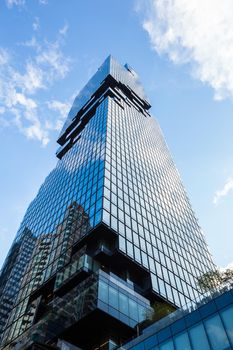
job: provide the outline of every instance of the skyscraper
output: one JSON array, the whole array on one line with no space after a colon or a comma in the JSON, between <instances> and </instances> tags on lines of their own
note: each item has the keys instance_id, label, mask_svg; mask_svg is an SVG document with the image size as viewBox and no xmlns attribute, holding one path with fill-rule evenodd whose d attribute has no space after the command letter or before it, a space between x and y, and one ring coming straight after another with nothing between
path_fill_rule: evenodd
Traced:
<instances>
[{"instance_id":1,"label":"skyscraper","mask_svg":"<svg viewBox=\"0 0 233 350\"><path fill-rule=\"evenodd\" d=\"M11 310L17 297L20 287L22 279L25 273L26 269L31 257L35 242L35 237L33 237L32 232L25 226L20 236L16 238L9 252L5 262L1 271L0 280L0 339L8 317Z\"/></svg>"},{"instance_id":2,"label":"skyscraper","mask_svg":"<svg viewBox=\"0 0 233 350\"><path fill-rule=\"evenodd\" d=\"M2 342L4 348L10 348L17 343L17 349L33 348L35 343L46 349L65 342L84 349L110 349L137 333L137 325L144 321L151 310L151 305L157 300L162 301L175 309L198 296L197 278L214 267L203 236L157 122L149 113L150 106L136 73L129 65L122 66L110 55L76 98L58 140L60 147L57 152L58 164L48 176L27 211L17 234L14 245L22 240L25 230L30 230L30 259L14 259L13 265L17 268L21 276L13 302L14 306L4 327ZM13 281L14 276L10 267L8 281ZM11 260L11 252L6 261Z\"/></svg>"}]
</instances>

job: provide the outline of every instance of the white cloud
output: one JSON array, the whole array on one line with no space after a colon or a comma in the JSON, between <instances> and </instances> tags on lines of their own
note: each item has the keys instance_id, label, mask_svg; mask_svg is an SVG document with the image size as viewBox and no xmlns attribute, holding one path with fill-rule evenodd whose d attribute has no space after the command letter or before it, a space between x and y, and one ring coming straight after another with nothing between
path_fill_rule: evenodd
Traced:
<instances>
[{"instance_id":1,"label":"white cloud","mask_svg":"<svg viewBox=\"0 0 233 350\"><path fill-rule=\"evenodd\" d=\"M220 198L227 196L230 191L233 190L233 179L231 178L232 179L228 179L221 190L217 191L216 192L213 199L213 203L216 204L219 202Z\"/></svg>"},{"instance_id":2,"label":"white cloud","mask_svg":"<svg viewBox=\"0 0 233 350\"><path fill-rule=\"evenodd\" d=\"M66 35L67 32L69 27L68 24L65 24L59 31L60 34L62 35Z\"/></svg>"},{"instance_id":3,"label":"white cloud","mask_svg":"<svg viewBox=\"0 0 233 350\"><path fill-rule=\"evenodd\" d=\"M39 0L39 4L46 5L48 4L48 0Z\"/></svg>"},{"instance_id":4,"label":"white cloud","mask_svg":"<svg viewBox=\"0 0 233 350\"><path fill-rule=\"evenodd\" d=\"M40 22L38 17L35 17L34 21L32 25L34 31L38 31L40 28Z\"/></svg>"},{"instance_id":5,"label":"white cloud","mask_svg":"<svg viewBox=\"0 0 233 350\"><path fill-rule=\"evenodd\" d=\"M40 141L43 147L47 145L49 141L49 135L48 131L44 125L42 123L39 118L37 114L37 111L33 111L29 109L23 110L18 109L13 107L10 112L16 117L12 120L12 124L13 124L18 128L20 132L26 136L26 138Z\"/></svg>"},{"instance_id":6,"label":"white cloud","mask_svg":"<svg viewBox=\"0 0 233 350\"><path fill-rule=\"evenodd\" d=\"M62 50L63 42L64 39L61 35L55 42L50 42L46 41L42 43L39 43L34 36L29 40L18 44L35 50L34 60L31 60L28 62L27 73L33 75L32 79L40 78L40 74L39 70L43 70L46 71L45 80L52 82L57 79L64 78L70 70L71 65L72 61L69 57L64 54ZM1 63L1 51L0 53L0 65ZM60 31L59 29L59 34L61 34ZM35 71L35 74L32 73Z\"/></svg>"},{"instance_id":7,"label":"white cloud","mask_svg":"<svg viewBox=\"0 0 233 350\"><path fill-rule=\"evenodd\" d=\"M53 80L54 78L55 77L64 78L68 71L69 73L71 60L67 57L65 57L61 50L60 43L61 42L57 41L53 43L48 43L46 48L42 50L41 51L36 58L37 63L46 67L50 67L50 76Z\"/></svg>"},{"instance_id":8,"label":"white cloud","mask_svg":"<svg viewBox=\"0 0 233 350\"><path fill-rule=\"evenodd\" d=\"M58 111L61 117L64 118L66 117L68 113L71 106L70 102L65 103L60 101L54 100L47 102L48 108L55 111Z\"/></svg>"},{"instance_id":9,"label":"white cloud","mask_svg":"<svg viewBox=\"0 0 233 350\"><path fill-rule=\"evenodd\" d=\"M3 65L7 64L9 60L9 56L7 51L1 48L0 49L0 66Z\"/></svg>"},{"instance_id":10,"label":"white cloud","mask_svg":"<svg viewBox=\"0 0 233 350\"><path fill-rule=\"evenodd\" d=\"M24 127L23 130L23 131L27 138L32 139L36 139L42 142L42 146L46 146L49 142L48 132L42 128L40 123L38 120L37 122L33 124L28 127Z\"/></svg>"},{"instance_id":11,"label":"white cloud","mask_svg":"<svg viewBox=\"0 0 233 350\"><path fill-rule=\"evenodd\" d=\"M25 71L26 72L22 73L17 70L12 69L11 74L12 82L14 82L16 87L18 87L24 91L30 93L35 93L38 89L42 89L45 88L46 84L45 77L46 72L38 65L34 62L29 61L27 62L26 63Z\"/></svg>"},{"instance_id":12,"label":"white cloud","mask_svg":"<svg viewBox=\"0 0 233 350\"><path fill-rule=\"evenodd\" d=\"M51 130L61 130L62 127L64 123L64 119L66 118L71 107L71 104L73 100L73 95L67 102L63 102L56 100L47 101L47 105L49 109L53 111L58 112L57 118L55 124L47 121L47 128Z\"/></svg>"},{"instance_id":13,"label":"white cloud","mask_svg":"<svg viewBox=\"0 0 233 350\"><path fill-rule=\"evenodd\" d=\"M39 51L40 49L40 45L37 41L35 37L33 36L31 39L24 42L17 44L19 45L34 49Z\"/></svg>"},{"instance_id":14,"label":"white cloud","mask_svg":"<svg viewBox=\"0 0 233 350\"><path fill-rule=\"evenodd\" d=\"M65 78L70 69L70 58L65 56L62 49L63 42L59 38L53 42L42 41L38 42L34 36L31 40L19 45L26 48L27 54L30 49L30 55L19 60L14 51L11 56L6 48L0 48L0 127L15 127L29 139L37 140L41 142L42 146L46 146L49 141L51 131L60 129L66 115L68 108L67 104L54 99L49 103L45 101L41 100L41 91L53 86L57 80ZM24 65L19 63L24 62Z\"/></svg>"},{"instance_id":15,"label":"white cloud","mask_svg":"<svg viewBox=\"0 0 233 350\"><path fill-rule=\"evenodd\" d=\"M151 0L142 6L142 2L138 2L139 10L143 12L144 17L143 26L149 35L153 49L160 54L166 54L173 63L181 64L186 63L191 64L192 68L192 73L194 77L209 85L214 89L215 99L220 100L233 95L233 0Z\"/></svg>"},{"instance_id":16,"label":"white cloud","mask_svg":"<svg viewBox=\"0 0 233 350\"><path fill-rule=\"evenodd\" d=\"M6 3L9 8L11 8L15 5L16 6L23 6L25 4L25 0L6 0Z\"/></svg>"},{"instance_id":17,"label":"white cloud","mask_svg":"<svg viewBox=\"0 0 233 350\"><path fill-rule=\"evenodd\" d=\"M26 107L27 110L35 109L37 106L36 102L30 98L28 98L24 95L21 93L16 93L15 98L15 104L19 103L21 105L25 107Z\"/></svg>"}]
</instances>

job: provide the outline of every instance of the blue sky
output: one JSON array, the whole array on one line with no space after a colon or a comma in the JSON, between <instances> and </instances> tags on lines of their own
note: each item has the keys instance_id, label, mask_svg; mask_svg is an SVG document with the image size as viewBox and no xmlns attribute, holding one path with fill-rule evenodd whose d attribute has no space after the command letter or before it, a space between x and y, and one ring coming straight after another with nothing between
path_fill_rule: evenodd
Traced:
<instances>
[{"instance_id":1,"label":"blue sky","mask_svg":"<svg viewBox=\"0 0 233 350\"><path fill-rule=\"evenodd\" d=\"M1 160L0 183L0 261L1 266L27 207L36 194L45 177L56 164L55 152L57 148L56 138L74 97L110 53L123 63L128 62L139 74L152 106L151 113L158 119L194 209L204 232L215 261L219 266L224 267L233 262L232 244L233 240L233 103L233 2L228 0L168 0L110 0L87 0L83 1L69 0L0 0L0 154Z\"/></svg>"}]
</instances>

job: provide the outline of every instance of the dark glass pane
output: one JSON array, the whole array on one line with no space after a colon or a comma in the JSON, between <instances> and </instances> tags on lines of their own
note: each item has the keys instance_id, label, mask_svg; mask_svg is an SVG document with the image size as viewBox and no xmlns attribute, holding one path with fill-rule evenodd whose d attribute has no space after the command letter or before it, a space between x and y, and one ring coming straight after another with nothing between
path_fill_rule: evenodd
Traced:
<instances>
[{"instance_id":1,"label":"dark glass pane","mask_svg":"<svg viewBox=\"0 0 233 350\"><path fill-rule=\"evenodd\" d=\"M106 303L108 303L108 285L105 283L101 281L99 281L99 299Z\"/></svg>"},{"instance_id":2,"label":"dark glass pane","mask_svg":"<svg viewBox=\"0 0 233 350\"><path fill-rule=\"evenodd\" d=\"M129 312L128 307L129 309L128 304L128 300L127 296L122 293L119 293L119 311L127 315L128 315Z\"/></svg>"},{"instance_id":3,"label":"dark glass pane","mask_svg":"<svg viewBox=\"0 0 233 350\"><path fill-rule=\"evenodd\" d=\"M109 288L109 304L116 309L118 309L119 305L118 304L118 291L112 287L110 285Z\"/></svg>"}]
</instances>

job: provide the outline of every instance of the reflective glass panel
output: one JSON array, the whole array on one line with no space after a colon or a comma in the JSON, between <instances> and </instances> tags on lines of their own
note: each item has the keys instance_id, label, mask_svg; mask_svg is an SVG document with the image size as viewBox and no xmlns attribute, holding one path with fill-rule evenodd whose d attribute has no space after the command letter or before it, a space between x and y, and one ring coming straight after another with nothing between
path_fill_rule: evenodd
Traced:
<instances>
[{"instance_id":1,"label":"reflective glass panel","mask_svg":"<svg viewBox=\"0 0 233 350\"><path fill-rule=\"evenodd\" d=\"M167 341L167 342L160 345L160 350L174 350L174 347L173 342L174 341L171 340Z\"/></svg>"},{"instance_id":2,"label":"reflective glass panel","mask_svg":"<svg viewBox=\"0 0 233 350\"><path fill-rule=\"evenodd\" d=\"M230 307L220 312L225 328L229 338L232 346L233 346L233 306Z\"/></svg>"},{"instance_id":3,"label":"reflective glass panel","mask_svg":"<svg viewBox=\"0 0 233 350\"><path fill-rule=\"evenodd\" d=\"M216 315L206 320L204 320L204 322L209 339L210 342L213 350L223 350L227 349L230 345L224 328L220 318L218 315Z\"/></svg>"},{"instance_id":4,"label":"reflective glass panel","mask_svg":"<svg viewBox=\"0 0 233 350\"><path fill-rule=\"evenodd\" d=\"M192 350L190 344L187 332L184 332L179 334L174 337L174 341L176 350Z\"/></svg>"},{"instance_id":5,"label":"reflective glass panel","mask_svg":"<svg viewBox=\"0 0 233 350\"><path fill-rule=\"evenodd\" d=\"M206 334L205 330L202 323L200 323L189 329L189 333L192 346L193 350L199 350L201 349L210 350L210 348Z\"/></svg>"}]
</instances>

